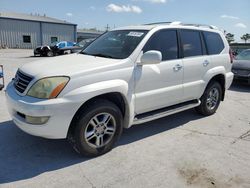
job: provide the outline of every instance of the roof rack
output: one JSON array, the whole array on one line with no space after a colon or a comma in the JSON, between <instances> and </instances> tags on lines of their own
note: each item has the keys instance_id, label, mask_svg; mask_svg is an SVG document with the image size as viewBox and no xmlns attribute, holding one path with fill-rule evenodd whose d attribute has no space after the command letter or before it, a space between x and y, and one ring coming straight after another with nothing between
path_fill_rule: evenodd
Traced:
<instances>
[{"instance_id":1,"label":"roof rack","mask_svg":"<svg viewBox=\"0 0 250 188\"><path fill-rule=\"evenodd\" d=\"M216 26L203 24L192 24L182 23L179 25L188 26L201 27L206 27L212 29L218 29Z\"/></svg>"},{"instance_id":2,"label":"roof rack","mask_svg":"<svg viewBox=\"0 0 250 188\"><path fill-rule=\"evenodd\" d=\"M152 23L142 24L145 25L155 25L166 24L170 24L174 22L154 22Z\"/></svg>"},{"instance_id":3,"label":"roof rack","mask_svg":"<svg viewBox=\"0 0 250 188\"><path fill-rule=\"evenodd\" d=\"M218 29L216 26L203 24L195 24L187 23L183 23L179 21L175 21L171 22L159 22L144 24L145 25L159 25L163 24L174 25L191 26L198 27L204 27L212 29Z\"/></svg>"}]
</instances>

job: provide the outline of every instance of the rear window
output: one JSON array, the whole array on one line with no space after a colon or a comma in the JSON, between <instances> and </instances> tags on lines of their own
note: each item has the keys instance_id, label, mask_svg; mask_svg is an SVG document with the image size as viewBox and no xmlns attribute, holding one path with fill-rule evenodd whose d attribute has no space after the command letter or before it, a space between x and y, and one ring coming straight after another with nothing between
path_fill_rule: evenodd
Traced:
<instances>
[{"instance_id":1,"label":"rear window","mask_svg":"<svg viewBox=\"0 0 250 188\"><path fill-rule=\"evenodd\" d=\"M200 32L199 31L187 30L181 30L180 34L181 38L182 46L184 57L199 56L203 54L202 49L202 45L200 36Z\"/></svg>"},{"instance_id":2,"label":"rear window","mask_svg":"<svg viewBox=\"0 0 250 188\"><path fill-rule=\"evenodd\" d=\"M203 32L203 33L205 40L209 56L210 55L219 54L224 48L224 44L219 34L218 33L208 32Z\"/></svg>"}]
</instances>

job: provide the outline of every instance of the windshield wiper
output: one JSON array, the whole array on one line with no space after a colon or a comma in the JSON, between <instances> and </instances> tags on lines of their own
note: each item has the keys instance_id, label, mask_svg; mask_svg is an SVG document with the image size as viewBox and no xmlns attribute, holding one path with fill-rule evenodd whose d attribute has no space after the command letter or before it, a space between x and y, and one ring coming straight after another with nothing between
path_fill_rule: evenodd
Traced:
<instances>
[{"instance_id":1,"label":"windshield wiper","mask_svg":"<svg viewBox=\"0 0 250 188\"><path fill-rule=\"evenodd\" d=\"M81 54L88 55L92 55L90 54L89 54L83 51L78 52Z\"/></svg>"},{"instance_id":2,"label":"windshield wiper","mask_svg":"<svg viewBox=\"0 0 250 188\"><path fill-rule=\"evenodd\" d=\"M97 54L87 54L89 55L101 57L108 58L115 58L115 57L108 55L100 53L95 53Z\"/></svg>"},{"instance_id":3,"label":"windshield wiper","mask_svg":"<svg viewBox=\"0 0 250 188\"><path fill-rule=\"evenodd\" d=\"M83 51L80 51L82 52L78 52L81 54L93 56L103 57L105 58L109 58L118 59L112 56L100 53L92 54L87 53Z\"/></svg>"}]
</instances>

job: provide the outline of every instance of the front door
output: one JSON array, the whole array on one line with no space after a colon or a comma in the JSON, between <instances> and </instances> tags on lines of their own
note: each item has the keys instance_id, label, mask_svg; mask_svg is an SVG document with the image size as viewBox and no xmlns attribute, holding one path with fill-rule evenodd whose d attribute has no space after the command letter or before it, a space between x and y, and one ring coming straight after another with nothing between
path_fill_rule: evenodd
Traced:
<instances>
[{"instance_id":1,"label":"front door","mask_svg":"<svg viewBox=\"0 0 250 188\"><path fill-rule=\"evenodd\" d=\"M181 59L179 59L177 32L176 30L169 30L161 30L157 32L152 36L144 47L143 50L144 53L150 50L159 50L162 54L162 61L160 64L144 65L137 65L135 68L135 110L136 114L140 114L146 112L161 108L176 104L182 101L183 95L183 63Z\"/></svg>"}]
</instances>

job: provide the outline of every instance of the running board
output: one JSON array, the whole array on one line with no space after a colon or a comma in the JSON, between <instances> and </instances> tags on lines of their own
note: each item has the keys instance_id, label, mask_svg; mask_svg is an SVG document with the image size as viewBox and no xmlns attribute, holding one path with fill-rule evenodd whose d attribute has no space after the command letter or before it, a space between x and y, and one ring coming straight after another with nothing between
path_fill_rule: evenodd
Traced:
<instances>
[{"instance_id":1,"label":"running board","mask_svg":"<svg viewBox=\"0 0 250 188\"><path fill-rule=\"evenodd\" d=\"M139 124L155 120L166 116L190 109L196 107L200 105L200 100L194 100L186 102L171 106L156 110L152 111L137 115L135 117L133 124Z\"/></svg>"}]
</instances>

